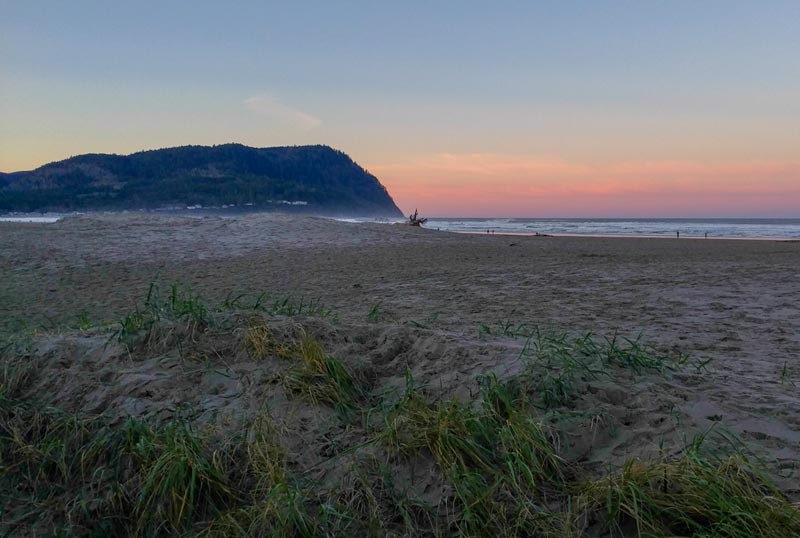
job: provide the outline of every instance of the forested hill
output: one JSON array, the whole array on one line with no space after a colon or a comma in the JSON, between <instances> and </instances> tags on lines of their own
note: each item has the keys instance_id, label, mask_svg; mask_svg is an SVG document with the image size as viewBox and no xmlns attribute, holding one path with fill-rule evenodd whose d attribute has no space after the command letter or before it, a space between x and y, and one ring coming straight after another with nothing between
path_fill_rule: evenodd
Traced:
<instances>
[{"instance_id":1,"label":"forested hill","mask_svg":"<svg viewBox=\"0 0 800 538\"><path fill-rule=\"evenodd\" d=\"M377 216L398 217L403 216L383 185L344 153L323 145L290 147L254 148L238 144L213 146L187 146L139 152L127 156L104 154L85 154L45 165L33 171L0 174L0 211L63 211L184 208L190 207L277 210L293 210L324 215Z\"/></svg>"}]
</instances>

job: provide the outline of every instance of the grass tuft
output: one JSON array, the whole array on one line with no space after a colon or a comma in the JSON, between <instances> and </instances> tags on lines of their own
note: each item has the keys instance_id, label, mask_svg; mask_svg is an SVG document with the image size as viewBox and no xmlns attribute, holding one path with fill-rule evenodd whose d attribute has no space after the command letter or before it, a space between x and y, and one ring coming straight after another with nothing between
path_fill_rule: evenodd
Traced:
<instances>
[{"instance_id":1,"label":"grass tuft","mask_svg":"<svg viewBox=\"0 0 800 538\"><path fill-rule=\"evenodd\" d=\"M523 390L513 382L501 383L492 375L481 379L482 393L480 405L474 406L453 400L429 405L409 378L406 392L387 416L386 428L378 435L394 452L409 455L424 450L428 451L453 487L457 512L451 514L459 531L468 535L480 535L502 529L505 535L544 533L543 521L549 518L541 502L562 486L564 462L555 452L553 435L531 412Z\"/></svg>"},{"instance_id":2,"label":"grass tuft","mask_svg":"<svg viewBox=\"0 0 800 538\"><path fill-rule=\"evenodd\" d=\"M155 283L151 283L143 306L124 318L115 334L118 341L130 348L142 343L147 346L151 346L170 337L169 331L164 335L164 323L183 324L186 330L190 335L194 335L196 331L203 331L209 324L208 308L199 297L189 290L181 288L176 284L171 285L169 293L165 298L161 296L159 288Z\"/></svg>"},{"instance_id":3,"label":"grass tuft","mask_svg":"<svg viewBox=\"0 0 800 538\"><path fill-rule=\"evenodd\" d=\"M314 403L332 405L338 410L349 414L356 409L358 400L362 395L362 389L350 371L341 361L328 355L319 342L305 334L300 341L297 350L297 358L300 362L299 366L291 369L284 377L284 385L293 393L302 395Z\"/></svg>"},{"instance_id":4,"label":"grass tuft","mask_svg":"<svg viewBox=\"0 0 800 538\"><path fill-rule=\"evenodd\" d=\"M13 402L21 397L22 393L34 377L35 369L33 361L25 358L18 358L4 362L0 371L0 409L5 409L11 406Z\"/></svg>"},{"instance_id":5,"label":"grass tuft","mask_svg":"<svg viewBox=\"0 0 800 538\"><path fill-rule=\"evenodd\" d=\"M210 453L186 423L173 423L156 435L142 436L134 446L134 451L142 466L142 482L135 508L138 515L137 527L141 530L156 528L165 520L175 532L180 531L193 519L194 511L219 510L232 500L232 492L215 453Z\"/></svg>"},{"instance_id":6,"label":"grass tuft","mask_svg":"<svg viewBox=\"0 0 800 538\"><path fill-rule=\"evenodd\" d=\"M310 316L335 321L337 317L336 313L322 302L321 298L314 298L308 299L302 296L287 295L283 296L274 296L270 302L267 294L262 294L255 301L253 305L253 310L263 311L273 315L278 315L290 317L299 316Z\"/></svg>"},{"instance_id":7,"label":"grass tuft","mask_svg":"<svg viewBox=\"0 0 800 538\"><path fill-rule=\"evenodd\" d=\"M591 332L578 335L567 333L542 332L537 330L530 335L520 355L525 365L525 381L538 395L539 405L547 409L551 409L567 405L580 396L583 383L612 376L612 368L620 368L636 376L647 374L667 375L684 367L689 359L685 356L672 357L657 350L653 347L643 343L641 336L633 339L615 336L599 339Z\"/></svg>"},{"instance_id":8,"label":"grass tuft","mask_svg":"<svg viewBox=\"0 0 800 538\"><path fill-rule=\"evenodd\" d=\"M259 316L253 316L248 319L242 340L242 344L252 358L259 360L272 356L276 356L282 358L293 358L297 353L297 346L291 341L282 340L276 337L265 319Z\"/></svg>"},{"instance_id":9,"label":"grass tuft","mask_svg":"<svg viewBox=\"0 0 800 538\"><path fill-rule=\"evenodd\" d=\"M755 536L800 536L800 510L792 504L740 453L719 462L700 455L698 451L690 449L680 460L672 462L646 463L636 460L629 460L620 471L599 480L583 483L578 488L590 509L597 510L606 528L617 531L632 525L639 536L704 536L726 538L751 538Z\"/></svg>"}]
</instances>

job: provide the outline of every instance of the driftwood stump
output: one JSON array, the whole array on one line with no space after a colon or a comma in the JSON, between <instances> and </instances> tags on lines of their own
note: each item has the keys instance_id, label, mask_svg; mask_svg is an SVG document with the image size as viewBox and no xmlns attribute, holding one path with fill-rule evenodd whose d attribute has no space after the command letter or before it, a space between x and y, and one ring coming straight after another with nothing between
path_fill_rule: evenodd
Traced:
<instances>
[{"instance_id":1,"label":"driftwood stump","mask_svg":"<svg viewBox=\"0 0 800 538\"><path fill-rule=\"evenodd\" d=\"M415 209L414 215L409 215L409 219L407 224L413 226L420 226L426 223L428 219L424 218L418 217L418 210Z\"/></svg>"}]
</instances>

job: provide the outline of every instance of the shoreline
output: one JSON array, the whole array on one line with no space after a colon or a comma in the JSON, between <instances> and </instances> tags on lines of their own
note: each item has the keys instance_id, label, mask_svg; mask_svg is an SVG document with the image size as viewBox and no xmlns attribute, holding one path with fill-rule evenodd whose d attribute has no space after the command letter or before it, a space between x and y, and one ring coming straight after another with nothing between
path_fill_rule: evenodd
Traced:
<instances>
[{"instance_id":1,"label":"shoreline","mask_svg":"<svg viewBox=\"0 0 800 538\"><path fill-rule=\"evenodd\" d=\"M128 216L145 216L157 219L159 218L182 217L193 219L218 218L233 220L262 215L282 215L294 217L320 218L348 224L363 225L392 225L403 224L403 222L385 222L377 220L364 220L275 212L260 212L237 214L198 214L139 212L101 212L99 213L85 213L51 216L42 215L34 216L0 216L0 225L29 224L41 224L50 225L77 218L123 219ZM679 237L669 234L651 234L617 233L602 234L592 233L562 233L498 231L491 232L444 229L436 228L429 224L419 228L435 232L447 232L461 235L484 236L533 237L573 238L628 239L678 239L704 240L708 239L719 240L745 241L800 242L800 236L757 236L751 237L714 235L706 237L698 235L683 235Z\"/></svg>"},{"instance_id":2,"label":"shoreline","mask_svg":"<svg viewBox=\"0 0 800 538\"><path fill-rule=\"evenodd\" d=\"M665 235L629 234L580 234L558 233L499 232L488 233L484 232L457 231L450 230L432 230L437 231L469 235L484 236L536 237L545 238L550 237L557 238L561 237L566 238L590 238L613 239L617 238L624 239L671 239L678 240L682 239L705 240L761 241L788 242L800 242L800 237L789 236L785 237L780 236L758 237L714 236L707 237L692 235L683 235L679 237Z\"/></svg>"}]
</instances>

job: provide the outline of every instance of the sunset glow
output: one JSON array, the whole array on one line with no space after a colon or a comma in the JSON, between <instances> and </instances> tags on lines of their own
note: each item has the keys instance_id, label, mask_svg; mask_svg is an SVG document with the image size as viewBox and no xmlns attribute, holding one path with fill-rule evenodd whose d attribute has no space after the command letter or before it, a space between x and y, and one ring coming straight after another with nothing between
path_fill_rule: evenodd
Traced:
<instances>
[{"instance_id":1,"label":"sunset glow","mask_svg":"<svg viewBox=\"0 0 800 538\"><path fill-rule=\"evenodd\" d=\"M603 217L624 216L682 217L796 216L800 192L800 162L772 163L763 162L723 163L669 162L631 162L589 165L550 159L539 159L510 155L484 154L441 154L402 164L373 166L371 170L383 180L401 207L422 209L437 216L520 216L561 217L574 215Z\"/></svg>"},{"instance_id":2,"label":"sunset glow","mask_svg":"<svg viewBox=\"0 0 800 538\"><path fill-rule=\"evenodd\" d=\"M158 17L136 4L67 3L3 2L0 81L0 172L26 170L82 153L120 153L192 144L207 145L237 142L256 147L325 144L340 149L377 176L406 213L416 208L431 216L719 216L800 217L800 16L800 2L674 2L654 4L599 2L581 6L549 2L476 6L406 2L389 5L312 3L238 2L235 7L177 2L157 3Z\"/></svg>"}]
</instances>

